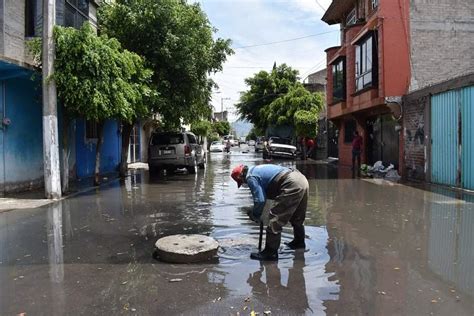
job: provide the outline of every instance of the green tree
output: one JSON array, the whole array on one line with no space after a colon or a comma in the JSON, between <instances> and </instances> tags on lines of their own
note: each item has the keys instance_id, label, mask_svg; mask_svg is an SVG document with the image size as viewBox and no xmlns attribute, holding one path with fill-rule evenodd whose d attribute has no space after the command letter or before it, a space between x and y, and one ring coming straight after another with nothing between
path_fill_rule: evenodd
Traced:
<instances>
[{"instance_id":1,"label":"green tree","mask_svg":"<svg viewBox=\"0 0 474 316\"><path fill-rule=\"evenodd\" d=\"M297 135L300 136L308 137L312 138L316 137L317 133L318 121L318 112L314 110L298 110L294 115L294 123L296 130Z\"/></svg>"},{"instance_id":2,"label":"green tree","mask_svg":"<svg viewBox=\"0 0 474 316\"><path fill-rule=\"evenodd\" d=\"M136 54L123 49L117 40L103 36L98 36L87 22L80 30L69 28L56 27L54 31L54 38L56 46L56 55L54 79L57 85L58 97L65 110L65 125L72 118L83 118L98 124L98 140L96 148L95 173L94 181L97 185L99 181L100 159L100 153L103 142L103 125L106 119L117 119L130 124L139 117L145 117L149 112L149 105L153 103L154 93L150 87L152 71L146 68L143 59ZM36 56L42 54L36 39L30 46ZM63 143L64 148L68 147L67 143ZM67 141L67 134L63 139ZM64 130L68 130L67 125Z\"/></svg>"},{"instance_id":3,"label":"green tree","mask_svg":"<svg viewBox=\"0 0 474 316\"><path fill-rule=\"evenodd\" d=\"M240 101L236 106L241 118L244 118L253 123L255 127L264 130L274 121L268 121L268 108L270 104L280 97L287 94L290 89L298 82L298 71L293 69L285 64L277 66L275 64L271 72L261 71L252 77L245 79L245 82L249 89L241 94Z\"/></svg>"},{"instance_id":4,"label":"green tree","mask_svg":"<svg viewBox=\"0 0 474 316\"><path fill-rule=\"evenodd\" d=\"M268 106L265 109L262 113L265 115L268 122L273 122L274 125L293 125L295 122L295 113L302 110L311 112L316 115L316 121L318 113L322 110L324 104L323 101L323 97L321 93L312 93L305 89L301 83L296 82L285 95L279 97Z\"/></svg>"},{"instance_id":5,"label":"green tree","mask_svg":"<svg viewBox=\"0 0 474 316\"><path fill-rule=\"evenodd\" d=\"M220 136L229 135L231 128L230 123L225 121L217 121L212 124L212 131L216 133Z\"/></svg>"},{"instance_id":6,"label":"green tree","mask_svg":"<svg viewBox=\"0 0 474 316\"><path fill-rule=\"evenodd\" d=\"M212 27L205 14L197 3L191 4L181 0L116 0L101 7L99 14L99 22L102 32L119 40L125 48L144 57L146 61L146 65L154 71L152 79L154 88L161 97L156 100L155 109L162 116L165 126L179 127L182 119L184 123L192 122L197 117L208 117L211 111L210 102L212 89L217 85L209 78L209 74L222 70L222 66L228 55L234 53L230 47L230 40L214 39L213 34L216 30Z\"/></svg>"}]
</instances>

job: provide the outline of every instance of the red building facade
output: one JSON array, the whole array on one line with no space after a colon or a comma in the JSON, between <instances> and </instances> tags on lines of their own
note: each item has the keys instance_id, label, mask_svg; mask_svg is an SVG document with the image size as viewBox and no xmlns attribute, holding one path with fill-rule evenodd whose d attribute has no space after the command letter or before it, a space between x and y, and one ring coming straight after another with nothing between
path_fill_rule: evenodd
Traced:
<instances>
[{"instance_id":1,"label":"red building facade","mask_svg":"<svg viewBox=\"0 0 474 316\"><path fill-rule=\"evenodd\" d=\"M351 143L354 130L358 131L364 140L362 155L362 162L372 164L380 160L386 165L393 163L398 170L403 158L401 116L401 97L407 93L410 85L409 41L409 0L334 0L321 20L329 24L341 24L341 45L327 49L327 90L328 118L335 123L338 128L339 159L341 165L351 165Z\"/></svg>"}]
</instances>

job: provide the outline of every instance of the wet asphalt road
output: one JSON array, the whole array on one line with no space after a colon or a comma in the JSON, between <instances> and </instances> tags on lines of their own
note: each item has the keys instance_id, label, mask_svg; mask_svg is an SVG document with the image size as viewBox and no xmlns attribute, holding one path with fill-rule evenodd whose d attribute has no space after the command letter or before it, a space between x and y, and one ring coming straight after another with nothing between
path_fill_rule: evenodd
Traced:
<instances>
[{"instance_id":1,"label":"wet asphalt road","mask_svg":"<svg viewBox=\"0 0 474 316\"><path fill-rule=\"evenodd\" d=\"M245 208L252 206L249 190L238 189L229 176L231 168L238 163L255 164L262 163L261 158L252 153L245 154L235 150L231 155L211 154L207 169L194 175L184 173L150 178L147 171L135 171L123 184L118 181L50 206L29 210L18 210L0 214L0 315L141 315L249 315L251 311L259 312L270 311L272 315L474 315L474 198L458 196L450 191L438 188L425 189L352 178L349 170L308 162L276 161L272 163L295 166L307 176L310 182L310 197L306 225L308 250L294 252L281 246L279 263L260 263L249 259L250 252L256 249L258 241L258 226L246 219ZM158 262L152 258L153 244L160 237L178 233L194 233L210 235L221 243L218 261L204 264L175 265ZM284 232L284 240L291 240L291 229Z\"/></svg>"}]
</instances>

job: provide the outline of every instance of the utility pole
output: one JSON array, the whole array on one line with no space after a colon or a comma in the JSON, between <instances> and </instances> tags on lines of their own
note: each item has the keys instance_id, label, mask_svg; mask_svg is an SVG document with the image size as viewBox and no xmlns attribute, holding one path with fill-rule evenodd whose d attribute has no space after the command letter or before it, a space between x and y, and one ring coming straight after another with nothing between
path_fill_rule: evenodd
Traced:
<instances>
[{"instance_id":1,"label":"utility pole","mask_svg":"<svg viewBox=\"0 0 474 316\"><path fill-rule=\"evenodd\" d=\"M54 49L53 29L55 24L56 6L56 0L43 0L43 31L42 40L43 50L42 65L43 95L43 145L44 167L45 194L47 199L59 199L61 195L60 168L59 159L58 126L57 113L57 100L56 83L50 78L54 71L55 47Z\"/></svg>"},{"instance_id":2,"label":"utility pole","mask_svg":"<svg viewBox=\"0 0 474 316\"><path fill-rule=\"evenodd\" d=\"M223 109L224 109L223 105L223 101L226 100L230 100L230 98L226 97L228 98L222 98L221 96L221 113L225 112L224 111Z\"/></svg>"}]
</instances>

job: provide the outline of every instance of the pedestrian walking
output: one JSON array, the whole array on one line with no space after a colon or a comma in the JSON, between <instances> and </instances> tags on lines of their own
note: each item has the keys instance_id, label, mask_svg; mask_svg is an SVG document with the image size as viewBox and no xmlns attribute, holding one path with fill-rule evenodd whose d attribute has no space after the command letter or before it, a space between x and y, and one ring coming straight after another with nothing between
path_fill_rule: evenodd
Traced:
<instances>
[{"instance_id":1,"label":"pedestrian walking","mask_svg":"<svg viewBox=\"0 0 474 316\"><path fill-rule=\"evenodd\" d=\"M355 171L355 163L357 159L357 167L360 172L361 160L361 155L363 140L358 131L356 129L353 134L352 147L352 170Z\"/></svg>"},{"instance_id":2,"label":"pedestrian walking","mask_svg":"<svg viewBox=\"0 0 474 316\"><path fill-rule=\"evenodd\" d=\"M254 203L253 209L248 214L252 221L260 222L266 199L273 199L275 202L269 214L269 221L266 231L266 236L265 247L263 251L251 254L251 259L266 261L274 261L278 260L278 251L281 241L281 234L283 226L290 222L293 227L294 239L286 245L292 249L305 249L305 234L304 223L307 205L309 184L306 177L297 170L293 170L285 167L271 164L266 164L255 166L250 168L242 164L235 167L232 171L231 176L237 183L238 187L244 184L248 185L252 195Z\"/></svg>"},{"instance_id":3,"label":"pedestrian walking","mask_svg":"<svg viewBox=\"0 0 474 316\"><path fill-rule=\"evenodd\" d=\"M315 147L315 141L311 138L307 138L306 144L307 150L307 158L311 158L311 156Z\"/></svg>"},{"instance_id":4,"label":"pedestrian walking","mask_svg":"<svg viewBox=\"0 0 474 316\"><path fill-rule=\"evenodd\" d=\"M231 143L229 139L228 138L225 145L225 149L226 153L230 153L231 145Z\"/></svg>"}]
</instances>

